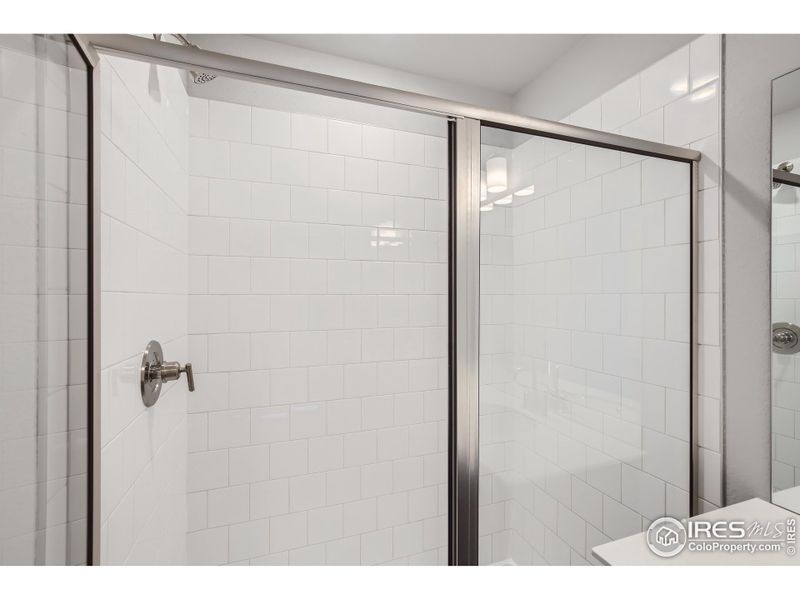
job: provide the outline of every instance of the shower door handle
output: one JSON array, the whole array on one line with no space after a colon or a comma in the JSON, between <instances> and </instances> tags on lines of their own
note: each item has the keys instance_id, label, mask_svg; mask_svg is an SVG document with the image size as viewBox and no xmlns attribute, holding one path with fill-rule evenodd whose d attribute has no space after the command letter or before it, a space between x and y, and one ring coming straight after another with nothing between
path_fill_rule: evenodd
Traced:
<instances>
[{"instance_id":1,"label":"shower door handle","mask_svg":"<svg viewBox=\"0 0 800 600\"><path fill-rule=\"evenodd\" d=\"M159 397L163 383L178 380L181 374L185 374L189 391L194 393L195 387L192 366L188 361L183 367L176 361L164 361L162 348L159 342L151 339L144 353L140 369L140 389L143 403L149 407L155 404Z\"/></svg>"}]
</instances>

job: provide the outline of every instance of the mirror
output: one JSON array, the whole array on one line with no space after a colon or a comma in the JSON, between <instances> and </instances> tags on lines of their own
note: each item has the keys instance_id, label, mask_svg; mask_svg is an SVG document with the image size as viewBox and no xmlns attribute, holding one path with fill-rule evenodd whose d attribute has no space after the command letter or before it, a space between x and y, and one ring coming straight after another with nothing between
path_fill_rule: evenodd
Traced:
<instances>
[{"instance_id":1,"label":"mirror","mask_svg":"<svg viewBox=\"0 0 800 600\"><path fill-rule=\"evenodd\" d=\"M772 453L771 476L773 502L791 510L800 511L800 69L773 80L772 92L772 147L771 162L773 169L772 196L772 258L771 262L772 348Z\"/></svg>"}]
</instances>

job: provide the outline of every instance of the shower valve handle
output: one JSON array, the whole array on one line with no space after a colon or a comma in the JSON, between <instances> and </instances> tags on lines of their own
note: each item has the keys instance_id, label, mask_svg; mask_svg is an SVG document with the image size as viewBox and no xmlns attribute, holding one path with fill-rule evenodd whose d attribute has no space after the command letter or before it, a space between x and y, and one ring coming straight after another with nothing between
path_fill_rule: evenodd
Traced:
<instances>
[{"instance_id":1,"label":"shower valve handle","mask_svg":"<svg viewBox=\"0 0 800 600\"><path fill-rule=\"evenodd\" d=\"M183 367L178 361L164 361L162 348L157 341L152 340L148 345L143 355L140 371L140 386L143 403L149 407L157 402L163 383L179 380L181 373L185 374L189 392L195 392L195 386L192 365L188 361Z\"/></svg>"},{"instance_id":2,"label":"shower valve handle","mask_svg":"<svg viewBox=\"0 0 800 600\"><path fill-rule=\"evenodd\" d=\"M185 373L187 380L188 389L191 393L195 391L195 387L193 375L192 364L187 362L182 370L183 373Z\"/></svg>"},{"instance_id":3,"label":"shower valve handle","mask_svg":"<svg viewBox=\"0 0 800 600\"><path fill-rule=\"evenodd\" d=\"M186 363L182 368L179 362L175 361L162 362L162 363L154 369L157 373L155 377L160 377L163 382L174 381L179 379L182 373L186 375L189 392L195 391L194 381L192 367L191 363Z\"/></svg>"}]
</instances>

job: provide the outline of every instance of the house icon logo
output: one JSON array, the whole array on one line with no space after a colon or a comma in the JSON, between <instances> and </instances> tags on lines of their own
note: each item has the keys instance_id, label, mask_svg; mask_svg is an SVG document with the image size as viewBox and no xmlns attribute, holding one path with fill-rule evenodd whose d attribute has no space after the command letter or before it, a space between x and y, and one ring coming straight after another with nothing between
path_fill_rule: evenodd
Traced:
<instances>
[{"instance_id":1,"label":"house icon logo","mask_svg":"<svg viewBox=\"0 0 800 600\"><path fill-rule=\"evenodd\" d=\"M687 533L683 524L678 520L671 517L664 517L654 521L647 530L646 535L646 539L648 546L655 555L667 558L675 556L681 552L685 546L687 541Z\"/></svg>"},{"instance_id":2,"label":"house icon logo","mask_svg":"<svg viewBox=\"0 0 800 600\"><path fill-rule=\"evenodd\" d=\"M676 544L678 541L678 534L674 530L669 528L666 526L662 526L656 533L656 539L658 543L665 546L670 545Z\"/></svg>"}]
</instances>

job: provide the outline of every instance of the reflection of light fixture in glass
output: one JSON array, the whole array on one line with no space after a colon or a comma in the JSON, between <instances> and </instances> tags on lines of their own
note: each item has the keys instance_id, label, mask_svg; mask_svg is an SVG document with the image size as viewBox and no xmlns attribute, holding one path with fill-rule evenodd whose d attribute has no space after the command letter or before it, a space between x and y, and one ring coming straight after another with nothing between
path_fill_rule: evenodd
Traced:
<instances>
[{"instance_id":1,"label":"reflection of light fixture in glass","mask_svg":"<svg viewBox=\"0 0 800 600\"><path fill-rule=\"evenodd\" d=\"M480 211L482 212L486 212L490 211L494 209L493 203L489 202L491 203L482 204L480 207Z\"/></svg>"},{"instance_id":2,"label":"reflection of light fixture in glass","mask_svg":"<svg viewBox=\"0 0 800 600\"><path fill-rule=\"evenodd\" d=\"M497 193L505 191L507 187L507 160L503 157L494 157L487 160L486 164L487 170L487 190L491 193Z\"/></svg>"},{"instance_id":3,"label":"reflection of light fixture in glass","mask_svg":"<svg viewBox=\"0 0 800 600\"><path fill-rule=\"evenodd\" d=\"M400 238L402 237L401 232L395 229L389 228L380 228L372 231L370 245L373 247L395 247L402 246L403 242Z\"/></svg>"},{"instance_id":4,"label":"reflection of light fixture in glass","mask_svg":"<svg viewBox=\"0 0 800 600\"><path fill-rule=\"evenodd\" d=\"M670 87L670 91L674 94L680 95L686 93L688 90L688 82L685 78L681 80L676 80Z\"/></svg>"},{"instance_id":5,"label":"reflection of light fixture in glass","mask_svg":"<svg viewBox=\"0 0 800 600\"><path fill-rule=\"evenodd\" d=\"M512 195L508 194L510 195L508 195L497 200L495 200L495 204L500 205L507 205L511 204L513 199Z\"/></svg>"},{"instance_id":6,"label":"reflection of light fixture in glass","mask_svg":"<svg viewBox=\"0 0 800 600\"><path fill-rule=\"evenodd\" d=\"M532 183L531 185L526 187L522 188L514 193L514 195L522 197L523 196L528 196L534 194L535 190L535 187Z\"/></svg>"},{"instance_id":7,"label":"reflection of light fixture in glass","mask_svg":"<svg viewBox=\"0 0 800 600\"><path fill-rule=\"evenodd\" d=\"M699 102L714 96L716 92L716 86L710 86L693 93L690 97L690 102Z\"/></svg>"},{"instance_id":8,"label":"reflection of light fixture in glass","mask_svg":"<svg viewBox=\"0 0 800 600\"><path fill-rule=\"evenodd\" d=\"M484 202L487 198L487 184L486 171L482 170L481 172L480 187L480 200Z\"/></svg>"}]
</instances>

